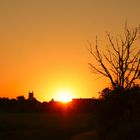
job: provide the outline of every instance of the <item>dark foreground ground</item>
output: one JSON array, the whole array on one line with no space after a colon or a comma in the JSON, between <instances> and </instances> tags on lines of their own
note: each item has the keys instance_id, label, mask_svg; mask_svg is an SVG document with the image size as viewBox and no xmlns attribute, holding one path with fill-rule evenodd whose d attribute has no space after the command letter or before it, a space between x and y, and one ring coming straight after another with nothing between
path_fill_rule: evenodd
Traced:
<instances>
[{"instance_id":1,"label":"dark foreground ground","mask_svg":"<svg viewBox=\"0 0 140 140\"><path fill-rule=\"evenodd\" d=\"M5 113L0 113L0 140L68 140L72 138L81 133L90 131L92 129L93 131L93 124L97 122L93 119L93 115L91 114L49 114L41 113L43 114L31 113Z\"/></svg>"}]
</instances>

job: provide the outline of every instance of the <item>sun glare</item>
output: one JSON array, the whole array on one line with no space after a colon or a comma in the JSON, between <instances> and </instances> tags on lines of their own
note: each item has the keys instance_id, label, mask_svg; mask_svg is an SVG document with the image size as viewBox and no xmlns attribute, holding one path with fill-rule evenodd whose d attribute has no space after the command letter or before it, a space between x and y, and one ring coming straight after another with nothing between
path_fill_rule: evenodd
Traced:
<instances>
[{"instance_id":1,"label":"sun glare","mask_svg":"<svg viewBox=\"0 0 140 140\"><path fill-rule=\"evenodd\" d=\"M65 103L72 101L72 92L68 90L60 90L59 92L58 90L57 96L57 100Z\"/></svg>"}]
</instances>

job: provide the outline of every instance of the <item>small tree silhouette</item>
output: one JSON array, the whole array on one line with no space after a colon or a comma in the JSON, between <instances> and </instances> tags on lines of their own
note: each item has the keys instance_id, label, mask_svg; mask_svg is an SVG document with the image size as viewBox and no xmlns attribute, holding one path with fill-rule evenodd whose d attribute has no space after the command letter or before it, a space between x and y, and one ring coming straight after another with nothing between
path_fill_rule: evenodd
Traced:
<instances>
[{"instance_id":1,"label":"small tree silhouette","mask_svg":"<svg viewBox=\"0 0 140 140\"><path fill-rule=\"evenodd\" d=\"M88 41L89 48L88 46L88 50L93 57L96 61L98 65L99 66L94 65L93 63L89 63L89 66L91 70L94 74L99 74L109 79L114 90L115 89L128 89L132 87L135 83L136 80L140 78L140 48L134 46L136 41L137 41L140 36L140 27L131 28L131 29L125 24L124 30L124 34L122 37L122 35L118 37L114 38L110 33L107 33L107 38L109 43L107 47L106 48L107 51L105 52L101 52L96 37L96 42L95 49L90 41L89 43Z\"/></svg>"}]
</instances>

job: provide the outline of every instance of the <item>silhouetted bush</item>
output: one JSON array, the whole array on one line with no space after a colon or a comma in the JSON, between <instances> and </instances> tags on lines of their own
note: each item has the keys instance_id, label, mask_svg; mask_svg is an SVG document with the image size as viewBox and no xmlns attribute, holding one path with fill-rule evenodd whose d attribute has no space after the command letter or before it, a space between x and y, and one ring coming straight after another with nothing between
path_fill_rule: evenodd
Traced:
<instances>
[{"instance_id":1,"label":"silhouetted bush","mask_svg":"<svg viewBox=\"0 0 140 140\"><path fill-rule=\"evenodd\" d=\"M108 88L104 89L101 93L101 101L100 108L98 112L99 119L99 124L98 131L101 138L101 139L106 140L122 140L120 139L127 140L135 140L140 139L140 135L139 131L140 127L140 87L137 85L135 85L135 86L129 89L124 90L118 89L113 90Z\"/></svg>"}]
</instances>

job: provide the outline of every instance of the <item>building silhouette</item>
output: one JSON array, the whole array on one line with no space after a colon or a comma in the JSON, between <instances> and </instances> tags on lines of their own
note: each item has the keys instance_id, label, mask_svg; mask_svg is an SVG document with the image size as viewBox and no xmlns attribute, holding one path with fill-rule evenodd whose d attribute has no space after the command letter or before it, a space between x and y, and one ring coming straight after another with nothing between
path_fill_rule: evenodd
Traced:
<instances>
[{"instance_id":1,"label":"building silhouette","mask_svg":"<svg viewBox=\"0 0 140 140\"><path fill-rule=\"evenodd\" d=\"M35 99L34 96L33 90L32 92L29 92L28 96L28 100L32 100L31 101Z\"/></svg>"}]
</instances>

